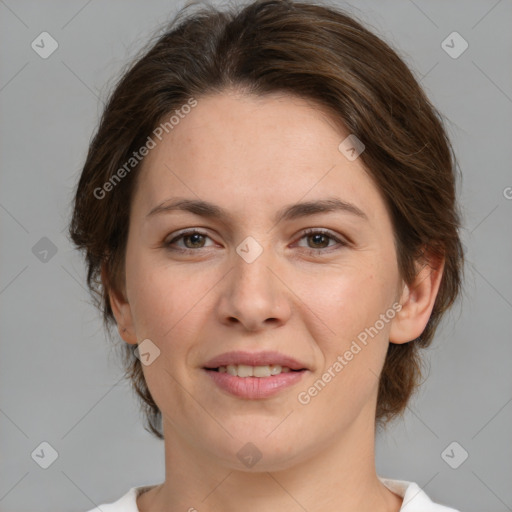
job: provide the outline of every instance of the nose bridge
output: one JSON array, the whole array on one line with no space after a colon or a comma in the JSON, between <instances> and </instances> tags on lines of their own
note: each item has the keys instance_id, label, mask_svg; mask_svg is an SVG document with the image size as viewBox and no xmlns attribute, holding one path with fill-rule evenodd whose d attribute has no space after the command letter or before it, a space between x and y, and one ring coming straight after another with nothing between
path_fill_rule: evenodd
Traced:
<instances>
[{"instance_id":1,"label":"nose bridge","mask_svg":"<svg viewBox=\"0 0 512 512\"><path fill-rule=\"evenodd\" d=\"M277 255L273 250L268 237L266 242L261 242L249 236L236 247L236 252L233 256L233 269L228 280L228 288L223 299L222 316L232 322L234 318L251 330L255 330L261 327L270 319L281 322L285 320L289 309L286 305L286 295L280 282L275 273L278 266Z\"/></svg>"},{"instance_id":2,"label":"nose bridge","mask_svg":"<svg viewBox=\"0 0 512 512\"><path fill-rule=\"evenodd\" d=\"M239 291L263 295L272 291L275 277L268 267L275 266L275 257L268 237L266 241L258 240L251 236L247 236L236 248L236 254L234 257L234 283Z\"/></svg>"}]
</instances>

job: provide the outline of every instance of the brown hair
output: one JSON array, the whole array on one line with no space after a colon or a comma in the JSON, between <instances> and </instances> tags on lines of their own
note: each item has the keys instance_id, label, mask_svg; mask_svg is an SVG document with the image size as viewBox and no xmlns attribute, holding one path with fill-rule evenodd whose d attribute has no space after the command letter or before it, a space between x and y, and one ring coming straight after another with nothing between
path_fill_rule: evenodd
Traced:
<instances>
[{"instance_id":1,"label":"brown hair","mask_svg":"<svg viewBox=\"0 0 512 512\"><path fill-rule=\"evenodd\" d=\"M98 199L98 192L147 140L160 121L193 98L234 88L250 94L288 93L312 100L331 114L364 143L366 149L359 157L382 194L393 222L399 271L405 282L411 284L416 274L415 264L425 252L445 259L445 268L432 314L422 335L417 339L405 344L390 343L379 385L376 420L378 427L404 411L409 399L420 384L422 362L417 349L429 345L443 313L453 304L460 291L464 257L458 231L460 223L455 191L456 159L439 113L430 102L411 72L395 51L353 17L334 7L289 0L258 0L242 7L219 10L209 4L192 13L183 8L162 35L158 35L123 75L110 96L97 131L92 141L77 187L69 233L76 246L85 252L88 267L87 282L95 304L102 312L107 333L115 323L109 300L109 289L124 290L124 261L131 203L136 185L138 164L112 187L106 199ZM133 355L133 345L122 343L126 374L141 401L148 430L163 440L161 414L145 382L140 361ZM101 270L104 265L106 280L102 283Z\"/></svg>"}]
</instances>

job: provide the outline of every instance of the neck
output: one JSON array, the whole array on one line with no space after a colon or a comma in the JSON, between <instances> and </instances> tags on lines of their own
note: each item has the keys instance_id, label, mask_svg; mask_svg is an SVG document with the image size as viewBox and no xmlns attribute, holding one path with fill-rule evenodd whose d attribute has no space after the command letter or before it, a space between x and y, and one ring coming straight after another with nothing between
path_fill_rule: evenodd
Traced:
<instances>
[{"instance_id":1,"label":"neck","mask_svg":"<svg viewBox=\"0 0 512 512\"><path fill-rule=\"evenodd\" d=\"M137 503L140 512L174 512L180 510L207 512L218 510L229 512L243 510L250 512L265 510L324 512L328 511L347 512L399 512L403 499L393 493L380 482L376 473L374 455L375 437L374 416L363 411L356 420L350 425L342 437L319 450L317 445L314 454L303 456L302 461L287 468L274 471L240 471L223 465L217 460L198 452L168 424L164 424L166 468L166 477L163 483L140 496Z\"/></svg>"}]
</instances>

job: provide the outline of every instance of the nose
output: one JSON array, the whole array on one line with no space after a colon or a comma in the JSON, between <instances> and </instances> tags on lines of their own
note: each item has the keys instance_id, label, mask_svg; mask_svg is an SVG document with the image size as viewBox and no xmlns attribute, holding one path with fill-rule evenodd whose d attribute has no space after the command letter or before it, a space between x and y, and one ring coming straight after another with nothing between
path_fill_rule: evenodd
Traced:
<instances>
[{"instance_id":1,"label":"nose","mask_svg":"<svg viewBox=\"0 0 512 512\"><path fill-rule=\"evenodd\" d=\"M248 331L259 331L264 329L280 327L287 322L291 314L290 291L283 279L283 274L270 248L265 248L261 254L253 261L245 259L236 252L233 258L233 267L223 280L221 297L219 302L217 311L220 322L231 327L235 326Z\"/></svg>"}]
</instances>

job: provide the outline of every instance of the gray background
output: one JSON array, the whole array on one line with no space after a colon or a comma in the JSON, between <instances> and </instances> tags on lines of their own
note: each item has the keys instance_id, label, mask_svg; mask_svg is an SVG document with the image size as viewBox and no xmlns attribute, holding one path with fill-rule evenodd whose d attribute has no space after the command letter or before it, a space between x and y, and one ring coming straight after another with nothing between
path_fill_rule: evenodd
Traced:
<instances>
[{"instance_id":1,"label":"gray background","mask_svg":"<svg viewBox=\"0 0 512 512\"><path fill-rule=\"evenodd\" d=\"M166 19L170 19L181 3L160 1L0 1L0 144L1 166L0 207L2 255L0 261L0 511L85 511L100 503L116 500L132 486L160 483L164 477L163 444L144 431L136 400L103 333L98 313L91 307L85 285L85 266L65 236L72 193L103 103L118 72ZM511 218L512 211L510 166L512 159L512 0L475 1L370 1L338 4L354 13L401 52L435 104L445 116L463 175L460 197L463 207L463 238L469 258L463 299L445 320L426 356L432 366L428 380L401 420L391 425L387 433L377 438L377 471L380 476L416 481L432 499L467 512L512 510L512 388L511 383L512 253ZM45 60L31 48L31 42L45 30L57 40L60 47ZM467 460L454 470L440 457L444 449L455 440L470 454ZM454 60L442 49L441 42L455 30L470 44L462 55ZM60 454L48 469L42 469L30 455L45 440ZM39 251L42 237L50 239L57 252L43 257Z\"/></svg>"}]
</instances>

